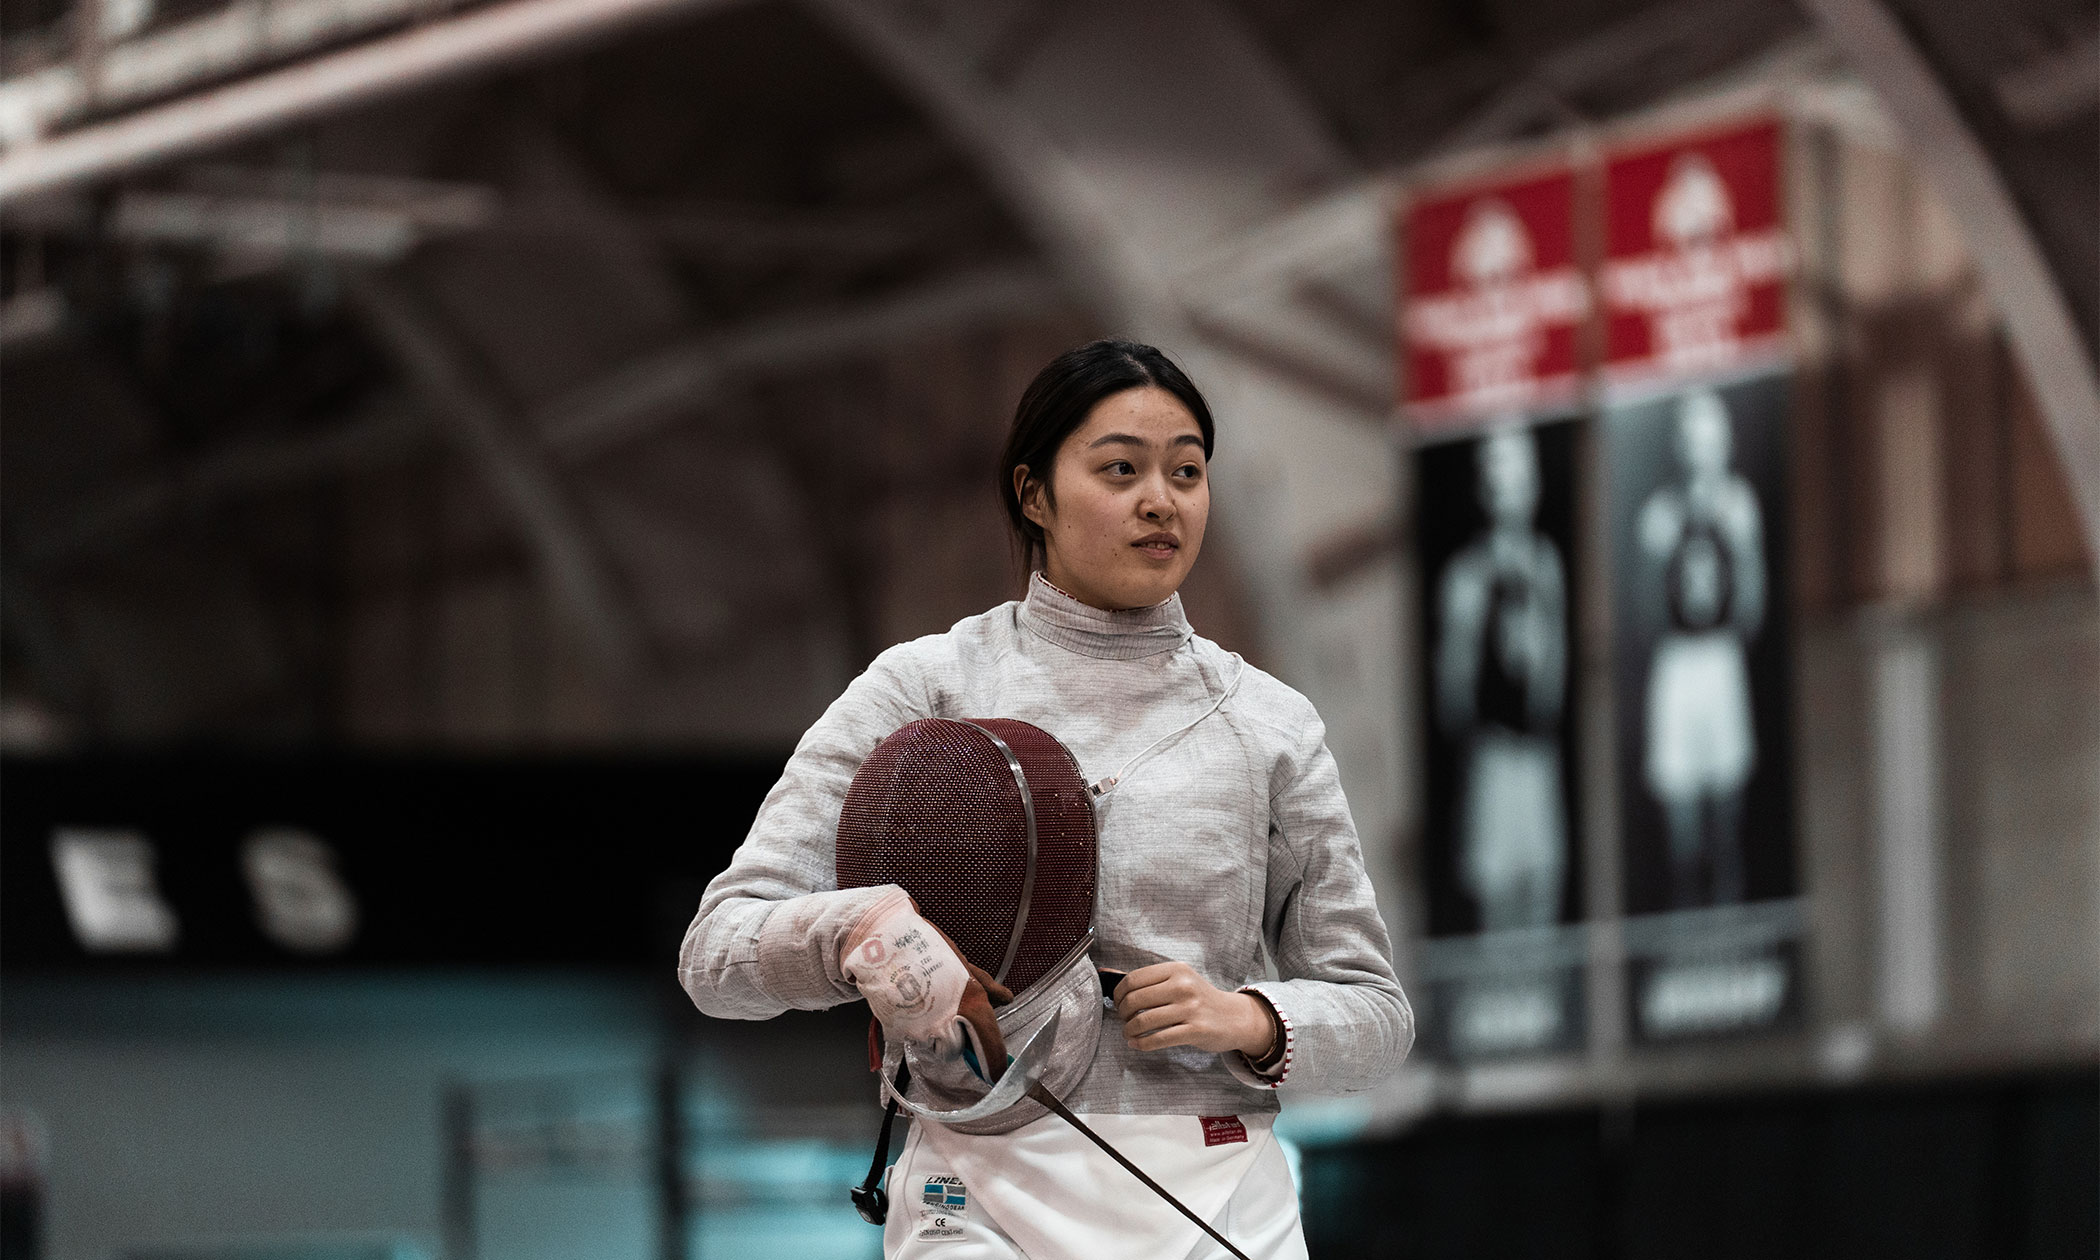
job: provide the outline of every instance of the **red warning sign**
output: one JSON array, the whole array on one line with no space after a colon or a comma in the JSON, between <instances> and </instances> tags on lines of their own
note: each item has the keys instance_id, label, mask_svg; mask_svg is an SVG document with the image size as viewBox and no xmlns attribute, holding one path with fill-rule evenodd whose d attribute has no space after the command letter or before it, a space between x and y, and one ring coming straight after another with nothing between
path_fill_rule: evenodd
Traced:
<instances>
[{"instance_id":1,"label":"red warning sign","mask_svg":"<svg viewBox=\"0 0 2100 1260\"><path fill-rule=\"evenodd\" d=\"M1564 166L1520 178L1432 194L1413 203L1406 218L1401 339L1409 418L1418 430L1432 431L1483 416L1536 408L1572 399L1579 386L1577 331L1590 308L1589 291L1575 254L1574 174Z\"/></svg>"},{"instance_id":2,"label":"red warning sign","mask_svg":"<svg viewBox=\"0 0 2100 1260\"><path fill-rule=\"evenodd\" d=\"M1606 246L1598 281L1606 322L1605 368L1608 381L1712 374L1764 358L1784 348L1784 285L1794 259L1782 220L1779 171L1780 131L1776 121L1749 125L1609 154L1605 170Z\"/></svg>"}]
</instances>

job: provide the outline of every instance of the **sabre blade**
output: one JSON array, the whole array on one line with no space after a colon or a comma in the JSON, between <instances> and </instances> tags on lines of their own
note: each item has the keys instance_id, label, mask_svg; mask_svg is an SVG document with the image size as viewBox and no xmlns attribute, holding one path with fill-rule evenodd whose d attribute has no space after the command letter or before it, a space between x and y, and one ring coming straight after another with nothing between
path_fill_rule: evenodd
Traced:
<instances>
[{"instance_id":1,"label":"sabre blade","mask_svg":"<svg viewBox=\"0 0 2100 1260\"><path fill-rule=\"evenodd\" d=\"M1109 1143L1068 1109L1063 1102L1037 1081L1030 1081L1026 1094L1066 1121L1180 1213L1194 1223L1238 1260L1251 1260L1248 1256Z\"/></svg>"}]
</instances>

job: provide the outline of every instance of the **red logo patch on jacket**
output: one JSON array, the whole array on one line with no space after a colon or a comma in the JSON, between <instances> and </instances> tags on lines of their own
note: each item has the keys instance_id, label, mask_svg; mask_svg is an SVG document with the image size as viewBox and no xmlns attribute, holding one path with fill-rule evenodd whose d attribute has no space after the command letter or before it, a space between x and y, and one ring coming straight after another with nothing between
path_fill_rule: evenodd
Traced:
<instances>
[{"instance_id":1,"label":"red logo patch on jacket","mask_svg":"<svg viewBox=\"0 0 2100 1260\"><path fill-rule=\"evenodd\" d=\"M1247 1129L1239 1117L1229 1116L1200 1116L1206 1147L1248 1141Z\"/></svg>"}]
</instances>

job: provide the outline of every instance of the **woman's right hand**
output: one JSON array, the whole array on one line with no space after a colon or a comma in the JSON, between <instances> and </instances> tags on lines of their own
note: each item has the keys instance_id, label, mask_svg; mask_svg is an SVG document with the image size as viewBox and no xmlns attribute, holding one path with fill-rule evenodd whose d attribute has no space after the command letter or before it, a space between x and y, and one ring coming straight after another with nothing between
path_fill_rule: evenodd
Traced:
<instances>
[{"instance_id":1,"label":"woman's right hand","mask_svg":"<svg viewBox=\"0 0 2100 1260\"><path fill-rule=\"evenodd\" d=\"M886 1033L949 1055L959 1055L968 1046L985 1078L996 1082L1006 1066L1007 1054L993 1007L1012 1000L1010 991L986 973L966 961L941 930L921 915L909 895L900 889L870 908L846 939L841 958L841 973L860 990Z\"/></svg>"},{"instance_id":2,"label":"woman's right hand","mask_svg":"<svg viewBox=\"0 0 2100 1260\"><path fill-rule=\"evenodd\" d=\"M1111 994L1117 1015L1123 1019L1126 1044L1135 1050L1149 1051L1182 1046L1217 1052L1241 1051L1252 1059L1267 1055L1282 1038L1282 1026L1268 1001L1250 992L1220 990L1186 962L1170 961L1137 968L1123 977Z\"/></svg>"}]
</instances>

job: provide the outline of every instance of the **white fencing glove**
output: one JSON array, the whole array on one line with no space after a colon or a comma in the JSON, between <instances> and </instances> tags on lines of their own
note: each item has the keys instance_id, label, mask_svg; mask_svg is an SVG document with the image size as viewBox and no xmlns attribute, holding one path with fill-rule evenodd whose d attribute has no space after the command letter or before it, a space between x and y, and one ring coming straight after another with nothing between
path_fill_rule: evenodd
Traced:
<instances>
[{"instance_id":1,"label":"white fencing glove","mask_svg":"<svg viewBox=\"0 0 2100 1260\"><path fill-rule=\"evenodd\" d=\"M899 889L872 906L845 939L840 961L842 974L858 988L886 1033L948 1055L967 1055L981 1076L995 1082L1006 1067L1007 1051L993 1012L994 1003L1011 1001L1011 993L984 971L967 962L940 929L920 915L909 894Z\"/></svg>"}]
</instances>

